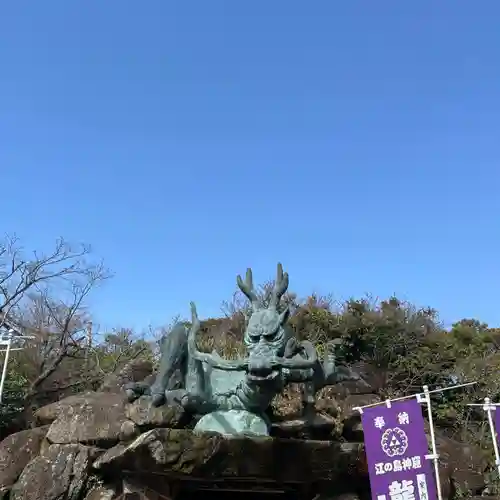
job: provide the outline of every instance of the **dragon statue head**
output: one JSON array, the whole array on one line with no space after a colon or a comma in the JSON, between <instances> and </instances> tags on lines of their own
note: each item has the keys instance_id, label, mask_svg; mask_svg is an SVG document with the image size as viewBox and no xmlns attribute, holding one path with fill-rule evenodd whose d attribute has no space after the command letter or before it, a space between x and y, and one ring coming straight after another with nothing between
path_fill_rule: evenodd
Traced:
<instances>
[{"instance_id":1,"label":"dragon statue head","mask_svg":"<svg viewBox=\"0 0 500 500\"><path fill-rule=\"evenodd\" d=\"M217 369L247 372L247 378L254 383L265 383L273 380L278 377L283 369L294 370L306 370L314 368L317 363L317 354L312 344L303 345L301 357L293 356L296 340L291 329L286 325L291 312L287 306L281 312L279 308L280 299L287 290L289 281L287 273L283 273L282 264L277 265L277 276L268 306L263 305L254 288L251 269L247 270L245 282L239 275L237 279L237 285L250 301L251 307L251 314L244 335L244 341L248 351L248 355L245 359L231 360L224 360L212 354L199 352L194 343L194 334L190 335L190 353L192 357ZM194 304L192 304L193 321L192 332L199 330L199 325Z\"/></svg>"}]
</instances>

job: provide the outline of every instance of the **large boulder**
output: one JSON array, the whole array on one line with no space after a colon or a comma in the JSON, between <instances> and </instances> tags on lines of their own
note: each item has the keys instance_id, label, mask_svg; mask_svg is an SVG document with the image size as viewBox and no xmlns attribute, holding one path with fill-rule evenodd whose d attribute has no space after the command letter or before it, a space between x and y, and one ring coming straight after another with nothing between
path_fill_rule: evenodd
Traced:
<instances>
[{"instance_id":1,"label":"large boulder","mask_svg":"<svg viewBox=\"0 0 500 500\"><path fill-rule=\"evenodd\" d=\"M84 491L92 462L96 454L96 450L77 444L72 445L51 445L44 454L37 457L30 462L23 471L17 483L12 487L10 500L79 500Z\"/></svg>"},{"instance_id":2,"label":"large boulder","mask_svg":"<svg viewBox=\"0 0 500 500\"><path fill-rule=\"evenodd\" d=\"M48 425L55 421L61 413L66 412L71 408L80 406L87 400L101 398L103 403L108 396L102 393L90 391L89 392L81 393L68 397L42 407L35 411L36 422L40 425Z\"/></svg>"},{"instance_id":3,"label":"large boulder","mask_svg":"<svg viewBox=\"0 0 500 500\"><path fill-rule=\"evenodd\" d=\"M491 464L492 454L491 450L483 450L476 446L466 443L459 442L455 440L441 435L438 430L436 434L436 444L440 458L442 473L442 477L449 477L455 488L470 495L477 495L481 494L486 486L486 477L485 472Z\"/></svg>"},{"instance_id":4,"label":"large boulder","mask_svg":"<svg viewBox=\"0 0 500 500\"><path fill-rule=\"evenodd\" d=\"M78 443L103 447L109 447L121 440L129 440L138 434L137 426L127 418L125 410L126 401L123 395L108 393L87 393L74 398L70 402L62 400L59 404L59 410L56 418L51 425L47 434L47 440L53 444L67 444Z\"/></svg>"},{"instance_id":5,"label":"large boulder","mask_svg":"<svg viewBox=\"0 0 500 500\"><path fill-rule=\"evenodd\" d=\"M350 394L341 400L340 409L343 426L342 435L347 441L363 442L364 438L361 420L361 414L355 408L373 404L380 402L380 397L374 394Z\"/></svg>"},{"instance_id":6,"label":"large boulder","mask_svg":"<svg viewBox=\"0 0 500 500\"><path fill-rule=\"evenodd\" d=\"M99 392L121 393L126 384L134 382L140 382L151 376L153 371L153 365L150 360L139 359L129 361L121 370L116 373L111 374L106 377L100 387Z\"/></svg>"},{"instance_id":7,"label":"large boulder","mask_svg":"<svg viewBox=\"0 0 500 500\"><path fill-rule=\"evenodd\" d=\"M338 439L342 436L346 441L363 442L363 437L360 414L352 408L378 402L380 398L375 394L358 392L351 394L347 388L346 384L351 384L351 388L356 387L357 381L324 387L316 394L314 407L316 414L304 414L302 407L302 397L300 384L294 384L290 386L273 401L273 423L271 435L279 437L288 437L306 439ZM364 385L360 384L359 391L366 390Z\"/></svg>"},{"instance_id":8,"label":"large boulder","mask_svg":"<svg viewBox=\"0 0 500 500\"><path fill-rule=\"evenodd\" d=\"M87 392L69 397L41 408L36 413L36 418L39 423L50 424L46 439L53 444L68 444L77 443L105 448L115 445L119 441L127 441L132 439L142 432L153 428L162 427L177 428L184 427L192 420L180 406L170 406L152 407L150 398L142 397L133 403L128 403L124 394L93 392Z\"/></svg>"},{"instance_id":9,"label":"large boulder","mask_svg":"<svg viewBox=\"0 0 500 500\"><path fill-rule=\"evenodd\" d=\"M38 455L40 451L42 442L47 432L48 427L44 427L33 429L25 430L9 436L0 443L0 499L3 492L7 492L16 481L28 463Z\"/></svg>"},{"instance_id":10,"label":"large boulder","mask_svg":"<svg viewBox=\"0 0 500 500\"><path fill-rule=\"evenodd\" d=\"M125 414L128 419L136 424L142 431L160 427L178 428L183 426L190 420L189 417L180 405L164 406L156 407L152 406L150 398L145 397L141 397L133 403L126 405L125 410Z\"/></svg>"}]
</instances>

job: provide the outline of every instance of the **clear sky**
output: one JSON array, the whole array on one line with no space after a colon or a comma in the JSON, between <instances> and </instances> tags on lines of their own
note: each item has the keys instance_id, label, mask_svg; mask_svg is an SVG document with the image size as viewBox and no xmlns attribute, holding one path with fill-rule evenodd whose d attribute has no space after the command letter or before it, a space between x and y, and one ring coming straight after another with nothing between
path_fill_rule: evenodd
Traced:
<instances>
[{"instance_id":1,"label":"clear sky","mask_svg":"<svg viewBox=\"0 0 500 500\"><path fill-rule=\"evenodd\" d=\"M117 274L91 302L101 327L122 326L142 327L166 323L177 313L188 317L190 300L196 300L201 318L219 313L221 302L235 291L235 276L251 265L258 283L273 277L278 259L290 273L290 288L300 294L333 292L337 298L370 294L385 297L393 293L417 303L438 308L445 323L472 316L500 325L500 210L500 3L496 0L385 0L313 1L284 0L224 1L33 0L3 2L0 11L0 159L3 214L0 231L17 232L27 248L46 249L57 236L88 242Z\"/></svg>"}]
</instances>

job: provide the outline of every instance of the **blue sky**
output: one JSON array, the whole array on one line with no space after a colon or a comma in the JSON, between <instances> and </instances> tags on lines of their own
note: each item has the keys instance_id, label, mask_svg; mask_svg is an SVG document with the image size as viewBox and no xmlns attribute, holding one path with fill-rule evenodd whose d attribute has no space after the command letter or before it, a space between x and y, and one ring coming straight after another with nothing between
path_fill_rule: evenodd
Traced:
<instances>
[{"instance_id":1,"label":"blue sky","mask_svg":"<svg viewBox=\"0 0 500 500\"><path fill-rule=\"evenodd\" d=\"M101 327L161 325L177 314L188 316L190 300L196 300L201 318L219 313L221 302L235 291L235 276L252 265L257 282L273 277L278 259L290 273L290 288L300 294L332 292L338 298L371 294L384 297L394 293L420 304L438 308L445 323L472 316L500 325L499 219L500 101L500 4L496 1L435 0L269 1L200 0L189 2L147 1L47 0L43 2L3 2L0 14L0 158L3 199L2 232L17 232L27 248L48 248L57 236L90 243L117 275L93 297L91 304Z\"/></svg>"}]
</instances>

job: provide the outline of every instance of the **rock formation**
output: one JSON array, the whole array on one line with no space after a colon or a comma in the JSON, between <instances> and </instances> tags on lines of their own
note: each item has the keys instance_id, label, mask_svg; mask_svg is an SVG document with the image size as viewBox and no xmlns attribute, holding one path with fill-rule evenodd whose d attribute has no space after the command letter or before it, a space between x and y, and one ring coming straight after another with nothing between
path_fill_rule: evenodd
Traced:
<instances>
[{"instance_id":1,"label":"rock formation","mask_svg":"<svg viewBox=\"0 0 500 500\"><path fill-rule=\"evenodd\" d=\"M118 383L112 393L106 381L106 391L79 394L39 409L36 413L38 427L11 435L0 444L0 499L21 500L116 500L120 498L141 498L150 500L199 498L192 492L197 489L284 491L292 498L341 498L346 499L369 498L369 486L359 418L351 407L376 401L376 395L352 382L328 387L319 394L316 402L317 416L311 419L296 414L296 408L300 406L300 395L291 391L282 395L275 405L271 437L226 437L215 434L196 434L192 432L195 422L180 406L153 407L147 398L142 397L133 403L128 403ZM475 494L481 494L485 487L484 469L486 458L483 451L440 436L438 442L442 460L441 468L444 498L451 499L456 488L468 489Z\"/></svg>"}]
</instances>

